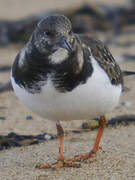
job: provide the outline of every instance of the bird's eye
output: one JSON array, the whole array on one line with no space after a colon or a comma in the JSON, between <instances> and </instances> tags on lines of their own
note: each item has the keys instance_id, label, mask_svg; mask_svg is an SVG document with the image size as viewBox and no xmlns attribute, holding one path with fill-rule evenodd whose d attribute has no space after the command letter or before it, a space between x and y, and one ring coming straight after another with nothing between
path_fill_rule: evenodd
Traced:
<instances>
[{"instance_id":1,"label":"bird's eye","mask_svg":"<svg viewBox=\"0 0 135 180\"><path fill-rule=\"evenodd\" d=\"M69 33L69 35L72 35L72 30L70 30Z\"/></svg>"},{"instance_id":2,"label":"bird's eye","mask_svg":"<svg viewBox=\"0 0 135 180\"><path fill-rule=\"evenodd\" d=\"M45 34L48 36L53 36L55 34L50 31L45 31Z\"/></svg>"}]
</instances>

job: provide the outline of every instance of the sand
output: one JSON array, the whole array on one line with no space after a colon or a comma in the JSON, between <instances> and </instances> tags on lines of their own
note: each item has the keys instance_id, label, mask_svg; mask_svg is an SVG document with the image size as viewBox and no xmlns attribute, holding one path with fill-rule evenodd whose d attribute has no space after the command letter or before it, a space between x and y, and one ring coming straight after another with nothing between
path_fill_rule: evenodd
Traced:
<instances>
[{"instance_id":1,"label":"sand","mask_svg":"<svg viewBox=\"0 0 135 180\"><path fill-rule=\"evenodd\" d=\"M38 163L54 161L58 158L58 140L47 141L41 144L16 148L0 151L0 180L90 180L131 180L135 179L135 128L133 124L128 125L130 126L121 126L106 128L101 144L102 149L98 154L96 158L81 163L81 168L63 168L58 171L48 170L39 170L34 167ZM49 121L43 119L35 115L21 104L13 92L6 92L1 94L0 95L0 116L6 117L6 120L0 120L0 134L5 135L12 131L20 134L32 134L32 135L45 132L56 133L55 124ZM9 19L16 19L46 10L79 6L84 1L60 0L41 1L28 0L30 1L7 0L3 1L1 0L0 13L0 18ZM85 132L78 134L69 134L65 137L64 148L65 157L72 157L77 154L88 152L92 147L97 131L92 131L90 132ZM129 91L123 93L118 107L111 113L107 115L109 119L118 115L127 114L135 114L135 77L125 77L125 86L129 88ZM112 45L110 48L112 53L120 65L122 69L135 70L135 62L127 60L123 61L121 55L123 53L134 53L135 46L128 48L119 48ZM12 45L0 49L1 60L0 65L11 65L19 49L16 45ZM78 129L81 127L82 121L62 122L64 128L68 131L72 129ZM8 80L10 73L0 73L0 82L4 82ZM130 35L126 37L119 37L119 39L126 42L135 38L135 35ZM33 116L33 120L26 120L26 116L30 115ZM127 3L127 1L121 1L118 3ZM111 3L106 0L102 1L103 2ZM113 1L114 5L117 1ZM89 1L93 3L95 1Z\"/></svg>"}]
</instances>

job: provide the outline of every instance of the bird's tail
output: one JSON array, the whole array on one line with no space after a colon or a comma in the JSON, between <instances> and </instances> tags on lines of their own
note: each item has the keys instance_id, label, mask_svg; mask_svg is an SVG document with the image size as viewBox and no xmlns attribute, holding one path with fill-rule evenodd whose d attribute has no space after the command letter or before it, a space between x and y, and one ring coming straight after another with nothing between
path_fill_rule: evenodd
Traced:
<instances>
[{"instance_id":1,"label":"bird's tail","mask_svg":"<svg viewBox=\"0 0 135 180\"><path fill-rule=\"evenodd\" d=\"M131 71L122 71L123 76L135 75L135 72Z\"/></svg>"}]
</instances>

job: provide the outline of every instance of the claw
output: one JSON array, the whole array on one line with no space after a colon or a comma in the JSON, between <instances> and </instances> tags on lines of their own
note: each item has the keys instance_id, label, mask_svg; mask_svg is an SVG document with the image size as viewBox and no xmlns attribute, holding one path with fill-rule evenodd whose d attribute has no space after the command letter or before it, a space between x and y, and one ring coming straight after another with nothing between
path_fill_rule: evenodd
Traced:
<instances>
[{"instance_id":1,"label":"claw","mask_svg":"<svg viewBox=\"0 0 135 180\"><path fill-rule=\"evenodd\" d=\"M59 169L63 167L74 167L78 168L82 166L78 163L73 160L75 159L67 160L69 159L64 159L62 160L58 160L57 162L50 164L45 164L37 165L36 168L43 169L50 169L48 168L55 169Z\"/></svg>"},{"instance_id":2,"label":"claw","mask_svg":"<svg viewBox=\"0 0 135 180\"><path fill-rule=\"evenodd\" d=\"M68 159L64 158L63 151L63 143L64 133L63 129L60 124L56 124L57 126L58 135L60 136L59 151L59 160L57 162L49 164L44 164L37 166L36 167L36 168L43 169L49 169L47 168L58 169L64 167L77 167L77 168L81 166L81 164L77 163L94 157L95 157L99 149L101 149L99 145L100 141L101 138L106 124L107 122L104 116L103 116L101 117L100 118L99 125L99 129L97 135L92 151L90 151L90 152L83 155L79 155L74 157L75 158Z\"/></svg>"},{"instance_id":3,"label":"claw","mask_svg":"<svg viewBox=\"0 0 135 180\"><path fill-rule=\"evenodd\" d=\"M63 167L73 167L77 168L81 167L81 164L77 162L80 162L86 160L90 158L92 158L96 156L96 153L95 153L91 151L90 153L87 153L83 155L74 156L76 157L69 159L65 159L67 158L60 159L56 162L48 164L45 164L37 165L36 168L43 169L50 169L48 168L55 169L59 169Z\"/></svg>"}]
</instances>

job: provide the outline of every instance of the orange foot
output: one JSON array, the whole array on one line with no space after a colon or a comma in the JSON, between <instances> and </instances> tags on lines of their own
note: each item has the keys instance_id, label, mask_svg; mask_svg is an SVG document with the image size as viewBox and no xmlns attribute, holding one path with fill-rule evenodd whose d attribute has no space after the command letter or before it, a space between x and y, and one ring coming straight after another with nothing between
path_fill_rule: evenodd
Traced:
<instances>
[{"instance_id":1,"label":"orange foot","mask_svg":"<svg viewBox=\"0 0 135 180\"><path fill-rule=\"evenodd\" d=\"M70 159L62 158L64 159L59 159L57 162L48 164L43 164L39 166L36 166L37 168L42 169L47 169L51 168L54 169L58 169L64 167L74 167L78 168L81 167L81 164L77 163L83 161L84 161L90 158L92 158L96 156L96 153L92 152L88 153L87 153L83 155L79 155L74 157Z\"/></svg>"},{"instance_id":2,"label":"orange foot","mask_svg":"<svg viewBox=\"0 0 135 180\"><path fill-rule=\"evenodd\" d=\"M84 154L75 156L73 159L71 159L73 162L84 161L90 158L92 158L96 157L96 153L92 151L91 152Z\"/></svg>"},{"instance_id":3,"label":"orange foot","mask_svg":"<svg viewBox=\"0 0 135 180\"><path fill-rule=\"evenodd\" d=\"M46 169L50 168L57 169L64 167L81 167L79 166L81 165L76 162L80 162L96 156L96 154L100 148L99 146L100 140L102 136L106 123L107 122L104 116L100 117L99 125L99 129L97 135L92 151L83 155L79 155L74 157L75 158L68 159L64 158L63 151L63 143L64 133L62 128L59 123L58 125L57 123L57 129L59 137L60 135L59 152L59 160L57 162L49 164L45 164L38 166L37 167L41 169Z\"/></svg>"},{"instance_id":4,"label":"orange foot","mask_svg":"<svg viewBox=\"0 0 135 180\"><path fill-rule=\"evenodd\" d=\"M80 166L81 165L76 162L71 160L73 159L67 159L63 158L65 159L61 159L53 163L47 164L42 164L38 166L36 166L36 168L43 169L47 169L51 168L54 169L58 169L64 167L76 167L77 168L78 167L79 168Z\"/></svg>"}]
</instances>

